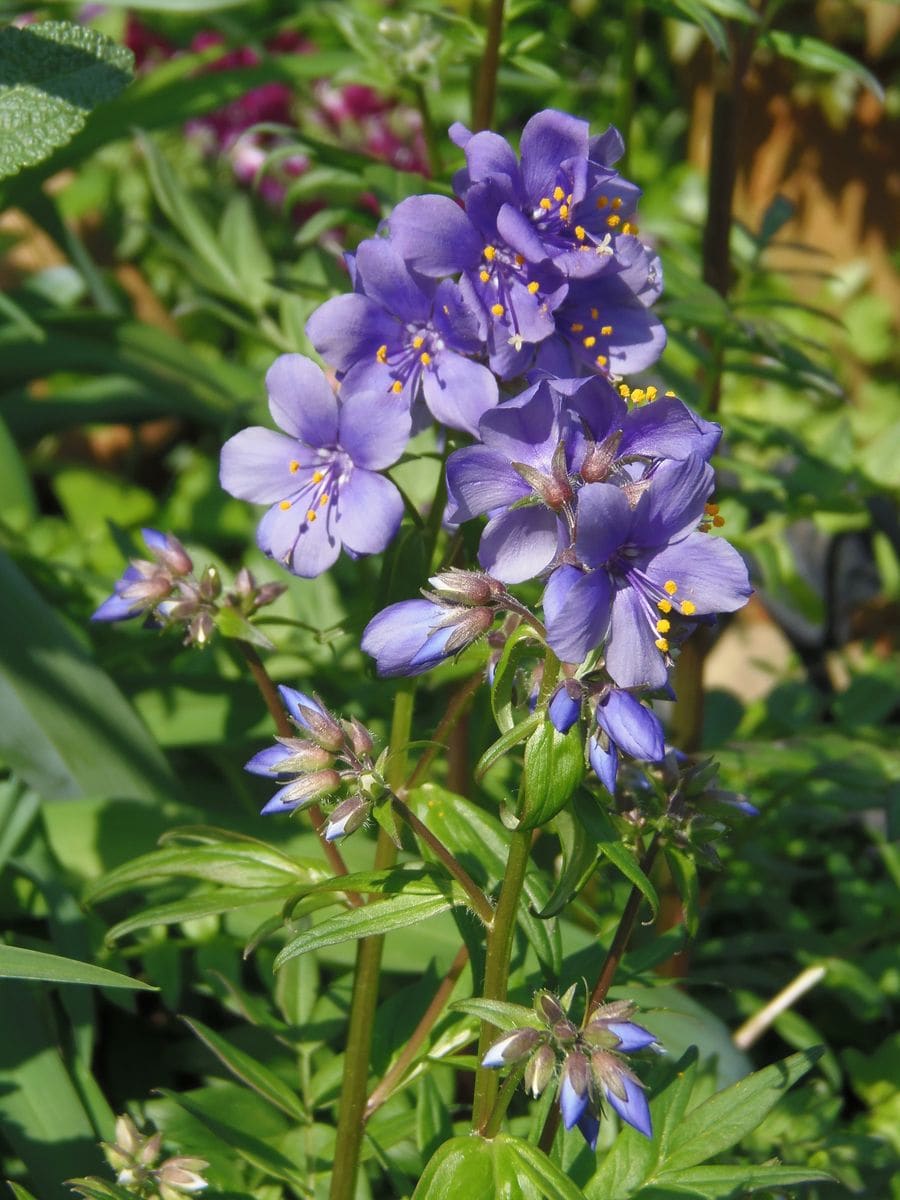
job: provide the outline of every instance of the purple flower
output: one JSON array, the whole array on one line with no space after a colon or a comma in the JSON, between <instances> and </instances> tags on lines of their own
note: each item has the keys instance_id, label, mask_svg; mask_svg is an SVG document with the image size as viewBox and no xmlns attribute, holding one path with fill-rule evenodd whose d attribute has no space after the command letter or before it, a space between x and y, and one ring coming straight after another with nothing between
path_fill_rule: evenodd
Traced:
<instances>
[{"instance_id":1,"label":"purple flower","mask_svg":"<svg viewBox=\"0 0 900 1200\"><path fill-rule=\"evenodd\" d=\"M600 781L611 795L615 794L618 760L618 752L622 751L637 759L658 763L664 756L665 750L662 726L655 714L627 691L611 688L598 702L595 713L599 730L589 741L589 760ZM601 737L599 731L607 736Z\"/></svg>"},{"instance_id":2,"label":"purple flower","mask_svg":"<svg viewBox=\"0 0 900 1200\"><path fill-rule=\"evenodd\" d=\"M343 545L352 556L382 552L395 534L402 518L403 502L394 484L377 472L395 463L403 451L410 433L410 416L403 397L344 392L339 402L321 370L310 360L295 353L279 357L267 373L270 412L283 434L261 427L247 428L228 440L221 452L220 480L224 490L242 499L271 506L256 530L259 547L294 573L306 577L318 576L334 563Z\"/></svg>"},{"instance_id":3,"label":"purple flower","mask_svg":"<svg viewBox=\"0 0 900 1200\"><path fill-rule=\"evenodd\" d=\"M426 599L417 599L392 604L374 616L364 631L360 647L375 658L379 675L386 677L417 675L433 668L452 655L460 652L489 629L495 617L490 608L445 604Z\"/></svg>"},{"instance_id":4,"label":"purple flower","mask_svg":"<svg viewBox=\"0 0 900 1200\"><path fill-rule=\"evenodd\" d=\"M488 368L468 357L484 348L478 316L465 301L458 286L447 279L437 284L414 273L395 246L385 239L375 238L362 242L353 261L356 292L329 300L311 315L306 330L317 351L342 374L344 388L371 392L376 409L392 397L401 396L408 406L422 393L433 416L447 426L476 433L480 416L497 402L497 384Z\"/></svg>"},{"instance_id":5,"label":"purple flower","mask_svg":"<svg viewBox=\"0 0 900 1200\"><path fill-rule=\"evenodd\" d=\"M558 686L548 704L547 714L554 727L559 733L564 734L571 728L580 717L583 695L582 687L576 680L567 680Z\"/></svg>"},{"instance_id":6,"label":"purple flower","mask_svg":"<svg viewBox=\"0 0 900 1200\"><path fill-rule=\"evenodd\" d=\"M695 532L713 483L713 470L696 454L681 461L667 460L652 468L647 477L624 488L600 482L586 485L577 495L575 554L579 565L560 565L550 577L543 600L550 645L563 661L579 663L605 640L606 671L620 687L661 686L666 682L670 631L684 617L734 611L745 603L751 592L745 565L735 550L723 539Z\"/></svg>"},{"instance_id":7,"label":"purple flower","mask_svg":"<svg viewBox=\"0 0 900 1200\"><path fill-rule=\"evenodd\" d=\"M144 528L141 533L151 555L151 560L133 559L114 586L114 592L92 613L91 620L110 622L130 619L152 610L171 595L179 580L190 573L193 567L192 561L181 543L172 535L150 528Z\"/></svg>"}]
</instances>

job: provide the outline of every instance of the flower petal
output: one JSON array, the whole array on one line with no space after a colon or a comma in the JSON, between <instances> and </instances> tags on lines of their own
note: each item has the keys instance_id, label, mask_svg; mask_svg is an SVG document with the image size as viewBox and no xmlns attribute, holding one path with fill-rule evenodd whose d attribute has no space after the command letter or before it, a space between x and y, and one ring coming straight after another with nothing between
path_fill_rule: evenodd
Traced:
<instances>
[{"instance_id":1,"label":"flower petal","mask_svg":"<svg viewBox=\"0 0 900 1200\"><path fill-rule=\"evenodd\" d=\"M589 566L598 566L606 562L627 539L632 519L632 513L626 496L620 488L608 483L591 483L582 488L577 496L575 549L580 561Z\"/></svg>"},{"instance_id":2,"label":"flower petal","mask_svg":"<svg viewBox=\"0 0 900 1200\"><path fill-rule=\"evenodd\" d=\"M479 563L488 573L508 584L520 583L537 577L550 565L559 547L561 529L559 520L553 512L540 504L504 511L493 518L483 532L478 554Z\"/></svg>"},{"instance_id":3,"label":"flower petal","mask_svg":"<svg viewBox=\"0 0 900 1200\"><path fill-rule=\"evenodd\" d=\"M613 688L597 706L596 715L598 724L619 748L634 758L654 762L661 760L664 754L664 738L661 723L654 713L628 692Z\"/></svg>"},{"instance_id":4,"label":"flower petal","mask_svg":"<svg viewBox=\"0 0 900 1200\"><path fill-rule=\"evenodd\" d=\"M341 540L348 549L357 554L374 554L383 551L396 533L403 515L403 501L397 489L391 481L376 473L362 468L356 468L346 483L342 485L339 496L338 529Z\"/></svg>"},{"instance_id":5,"label":"flower petal","mask_svg":"<svg viewBox=\"0 0 900 1200\"><path fill-rule=\"evenodd\" d=\"M382 344L390 346L399 340L401 331L397 320L384 310L373 300L361 294L346 294L329 299L312 313L306 324L306 333L318 353L339 371L345 372L358 361L375 361L375 353Z\"/></svg>"},{"instance_id":6,"label":"flower petal","mask_svg":"<svg viewBox=\"0 0 900 1200\"><path fill-rule=\"evenodd\" d=\"M559 1104L565 1128L570 1131L581 1119L589 1102L589 1095L587 1091L579 1094L572 1085L568 1074L564 1073L561 1081L559 1093Z\"/></svg>"},{"instance_id":7,"label":"flower petal","mask_svg":"<svg viewBox=\"0 0 900 1200\"><path fill-rule=\"evenodd\" d=\"M663 686L667 679L666 661L656 644L658 636L643 598L629 586L618 588L613 596L609 635L605 655L607 671L616 684L623 688L648 686L654 688Z\"/></svg>"},{"instance_id":8,"label":"flower petal","mask_svg":"<svg viewBox=\"0 0 900 1200\"><path fill-rule=\"evenodd\" d=\"M359 281L366 294L386 311L407 322L426 322L431 309L430 297L416 281L400 253L393 245L383 238L368 238L361 243L356 254L356 264Z\"/></svg>"},{"instance_id":9,"label":"flower petal","mask_svg":"<svg viewBox=\"0 0 900 1200\"><path fill-rule=\"evenodd\" d=\"M562 162L572 158L587 158L589 147L589 127L587 122L555 110L547 109L536 114L525 124L520 141L521 169L524 186L529 199L536 204L542 198L550 195L557 182Z\"/></svg>"},{"instance_id":10,"label":"flower petal","mask_svg":"<svg viewBox=\"0 0 900 1200\"><path fill-rule=\"evenodd\" d=\"M316 448L336 445L337 434L337 401L331 387L322 370L311 359L299 354L286 354L277 358L267 373L266 378L270 409L275 422L287 433Z\"/></svg>"},{"instance_id":11,"label":"flower petal","mask_svg":"<svg viewBox=\"0 0 900 1200\"><path fill-rule=\"evenodd\" d=\"M630 1125L649 1139L652 1139L652 1126L648 1103L643 1089L627 1076L622 1075L622 1083L627 1096L624 1101L615 1095L608 1087L604 1089L607 1100L623 1121Z\"/></svg>"},{"instance_id":12,"label":"flower petal","mask_svg":"<svg viewBox=\"0 0 900 1200\"><path fill-rule=\"evenodd\" d=\"M618 753L614 743L610 742L605 750L599 737L594 736L589 740L588 755L591 766L601 783L611 796L615 797L618 762Z\"/></svg>"},{"instance_id":13,"label":"flower petal","mask_svg":"<svg viewBox=\"0 0 900 1200\"><path fill-rule=\"evenodd\" d=\"M612 587L609 577L603 569L584 574L573 567L564 566L556 570L551 576L544 593L543 604L550 646L563 662L581 663L603 640L609 624Z\"/></svg>"},{"instance_id":14,"label":"flower petal","mask_svg":"<svg viewBox=\"0 0 900 1200\"><path fill-rule=\"evenodd\" d=\"M410 435L411 419L409 405L404 398L393 394L384 395L370 392L353 392L348 394L345 386L342 390L339 418L339 443L357 466L372 470L384 469L397 461L403 453Z\"/></svg>"},{"instance_id":15,"label":"flower petal","mask_svg":"<svg viewBox=\"0 0 900 1200\"><path fill-rule=\"evenodd\" d=\"M305 708L321 713L322 709L318 702L311 696L298 690L285 685L278 685L278 692L290 716L300 725L304 728L309 729L309 725L301 710Z\"/></svg>"},{"instance_id":16,"label":"flower petal","mask_svg":"<svg viewBox=\"0 0 900 1200\"><path fill-rule=\"evenodd\" d=\"M410 268L428 277L443 277L477 265L481 254L482 240L463 209L451 198L437 195L412 196L395 207L389 219L390 241Z\"/></svg>"},{"instance_id":17,"label":"flower petal","mask_svg":"<svg viewBox=\"0 0 900 1200\"><path fill-rule=\"evenodd\" d=\"M707 460L714 453L722 434L721 426L703 419L693 412L677 397L663 397L653 403L632 409L623 425L623 435L619 450L620 455L643 455L655 458L683 459L694 453Z\"/></svg>"},{"instance_id":18,"label":"flower petal","mask_svg":"<svg viewBox=\"0 0 900 1200\"><path fill-rule=\"evenodd\" d=\"M634 1022L606 1022L606 1028L620 1039L619 1045L614 1048L621 1053L630 1053L639 1051L655 1044L656 1040L655 1036L647 1030Z\"/></svg>"},{"instance_id":19,"label":"flower petal","mask_svg":"<svg viewBox=\"0 0 900 1200\"><path fill-rule=\"evenodd\" d=\"M456 525L486 512L510 506L531 493L531 489L513 469L504 455L482 444L457 450L448 457L446 470L447 486L450 502L449 520Z\"/></svg>"},{"instance_id":20,"label":"flower petal","mask_svg":"<svg viewBox=\"0 0 900 1200\"><path fill-rule=\"evenodd\" d=\"M426 402L431 412L438 421L455 429L463 430L477 436L481 417L497 403L498 393L496 379L486 367L445 349L433 359L432 364L423 372L423 389Z\"/></svg>"},{"instance_id":21,"label":"flower petal","mask_svg":"<svg viewBox=\"0 0 900 1200\"><path fill-rule=\"evenodd\" d=\"M298 489L297 477L290 469L292 461L303 467L311 466L314 458L309 449L292 438L257 425L241 431L228 440L222 447L220 461L220 482L223 489L233 496L259 504L270 504L292 496Z\"/></svg>"},{"instance_id":22,"label":"flower petal","mask_svg":"<svg viewBox=\"0 0 900 1200\"><path fill-rule=\"evenodd\" d=\"M298 576L312 578L321 574L335 562L340 553L341 543L333 528L333 515L326 511L324 518L314 513L315 521L308 518L302 501L286 511L276 504L264 515L257 530L257 543L264 552Z\"/></svg>"},{"instance_id":23,"label":"flower petal","mask_svg":"<svg viewBox=\"0 0 900 1200\"><path fill-rule=\"evenodd\" d=\"M687 600L693 604L695 613L699 615L735 611L745 604L752 592L745 563L736 550L724 539L711 534L695 533L653 555L647 562L644 569L649 578L660 587L668 580L676 581L678 589L672 600L675 608Z\"/></svg>"},{"instance_id":24,"label":"flower petal","mask_svg":"<svg viewBox=\"0 0 900 1200\"><path fill-rule=\"evenodd\" d=\"M713 490L714 472L707 462L697 454L681 460L668 459L661 462L653 473L650 485L641 496L635 509L632 535L633 545L652 547L678 540L695 527L703 515L705 502Z\"/></svg>"}]
</instances>

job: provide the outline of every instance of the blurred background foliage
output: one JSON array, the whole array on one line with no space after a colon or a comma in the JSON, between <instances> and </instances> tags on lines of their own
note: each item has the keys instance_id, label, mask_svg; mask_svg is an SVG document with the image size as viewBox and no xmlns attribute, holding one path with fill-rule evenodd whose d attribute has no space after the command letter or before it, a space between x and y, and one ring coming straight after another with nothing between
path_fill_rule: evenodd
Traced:
<instances>
[{"instance_id":1,"label":"blurred background foliage","mask_svg":"<svg viewBox=\"0 0 900 1200\"><path fill-rule=\"evenodd\" d=\"M84 891L177 825L204 823L259 837L260 790L240 767L269 735L269 719L226 640L197 653L151 631L87 626L145 525L175 531L199 562L281 578L252 545L256 513L219 491L216 456L224 439L247 422L266 421L262 375L277 352L311 352L302 327L313 307L349 283L341 259L405 195L448 186L461 157L444 135L452 120L469 121L488 7L480 3L297 3L143 0L138 3L0 5L4 22L77 21L134 51L134 78L29 160L0 179L0 698L0 900L11 943L139 974L158 994L2 982L0 1096L4 1173L46 1198L63 1194L61 1180L101 1170L96 1139L111 1136L114 1111L152 1117L174 1149L210 1159L214 1194L261 1197L323 1195L334 1138L326 1116L337 1095L351 956L343 945L295 960L274 978L270 941L244 962L240 950L272 910L271 902L203 905L211 885L146 873L95 909L82 906ZM900 594L900 405L898 401L900 6L888 0L805 0L757 5L744 0L512 0L506 7L494 127L513 134L534 111L552 105L625 133L627 173L642 186L641 232L663 256L669 349L645 382L661 382L725 425L718 498L732 538L751 562L757 595L704 649L706 697L694 697L681 740L720 756L723 780L762 810L685 889L697 946L684 935L684 898L660 875L661 913L627 960L630 996L644 988L670 1050L699 1044L709 1089L795 1047L827 1046L814 1075L744 1143L749 1156L823 1167L840 1181L806 1194L900 1197L900 1041L894 1029L900 991L896 628ZM423 574L414 535L379 561L346 562L318 581L293 580L273 610L271 672L384 729L390 697L363 665L357 633L377 605L413 594ZM407 1195L453 1109L452 1074L439 1069L417 1078L370 1122L371 1195ZM374 1071L387 1069L452 960L457 936L448 915L388 946ZM574 921L549 922L542 953L520 943L514 982L522 996L564 963L566 981L586 971L592 937L609 935L629 885L607 865L583 892ZM462 731L434 811L459 838L471 827L473 802L490 822L509 782L501 767L464 803L452 763L472 764L494 736L485 703ZM825 967L819 982L742 1050L728 1036L808 966ZM441 715L450 687L469 667L447 666L423 683L421 730ZM475 1023L457 1012L435 1028L434 1058L461 1054ZM405 491L422 503L433 493L436 464L427 459L396 469ZM127 931L113 948L104 934L149 901L186 906ZM289 851L315 858L314 838L286 821L263 832ZM299 1114L278 1101L280 1080L300 1089ZM209 1038L177 1020L182 1012L213 1027ZM268 1072L248 1084L241 1051ZM537 853L551 870L558 848L549 838ZM351 866L367 861L360 838L349 844Z\"/></svg>"}]
</instances>

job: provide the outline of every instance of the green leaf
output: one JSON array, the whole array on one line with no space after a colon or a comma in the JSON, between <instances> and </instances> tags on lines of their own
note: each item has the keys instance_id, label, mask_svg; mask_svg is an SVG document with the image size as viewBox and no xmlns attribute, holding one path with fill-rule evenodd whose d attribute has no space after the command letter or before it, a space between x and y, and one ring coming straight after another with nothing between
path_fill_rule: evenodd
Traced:
<instances>
[{"instance_id":1,"label":"green leaf","mask_svg":"<svg viewBox=\"0 0 900 1200\"><path fill-rule=\"evenodd\" d=\"M46 798L65 798L92 794L158 802L176 797L180 790L163 757L117 686L91 661L52 608L40 596L13 562L0 550L0 625L4 633L4 652L0 668L0 708L4 715L0 728L0 752L19 775Z\"/></svg>"},{"instance_id":2,"label":"green leaf","mask_svg":"<svg viewBox=\"0 0 900 1200\"><path fill-rule=\"evenodd\" d=\"M553 825L553 830L559 838L562 856L562 869L556 885L547 903L537 914L542 920L559 914L584 886L596 866L598 856L596 843L590 838L575 814L567 808L556 815Z\"/></svg>"},{"instance_id":3,"label":"green leaf","mask_svg":"<svg viewBox=\"0 0 900 1200\"><path fill-rule=\"evenodd\" d=\"M346 941L383 934L420 923L451 908L453 902L445 897L408 895L401 894L382 901L377 901L331 917L297 937L286 945L275 959L275 969L297 955Z\"/></svg>"},{"instance_id":4,"label":"green leaf","mask_svg":"<svg viewBox=\"0 0 900 1200\"><path fill-rule=\"evenodd\" d=\"M189 895L183 899L143 909L113 926L105 935L105 941L112 943L138 930L158 925L176 924L212 915L218 915L247 908L255 904L269 902L278 906L295 894L297 886L287 886L279 889L220 888L215 891Z\"/></svg>"},{"instance_id":5,"label":"green leaf","mask_svg":"<svg viewBox=\"0 0 900 1200\"><path fill-rule=\"evenodd\" d=\"M533 713L506 732L486 750L475 767L475 781L480 781L490 768L515 746L526 739L536 729L543 719L543 715L539 713Z\"/></svg>"},{"instance_id":6,"label":"green leaf","mask_svg":"<svg viewBox=\"0 0 900 1200\"><path fill-rule=\"evenodd\" d=\"M134 1193L96 1177L67 1180L68 1186L78 1195L83 1197L87 1200L133 1200Z\"/></svg>"},{"instance_id":7,"label":"green leaf","mask_svg":"<svg viewBox=\"0 0 900 1200\"><path fill-rule=\"evenodd\" d=\"M79 984L104 987L154 991L158 990L148 984L105 968L56 955L8 945L0 945L0 977L6 978L40 980L50 982Z\"/></svg>"},{"instance_id":8,"label":"green leaf","mask_svg":"<svg viewBox=\"0 0 900 1200\"><path fill-rule=\"evenodd\" d=\"M764 1190L777 1189L815 1182L835 1182L834 1177L825 1172L806 1167L793 1167L762 1165L704 1165L673 1172L665 1171L658 1176L654 1188L675 1188L691 1195L697 1194L715 1200L728 1200L734 1196ZM636 1195L644 1196L643 1190Z\"/></svg>"},{"instance_id":9,"label":"green leaf","mask_svg":"<svg viewBox=\"0 0 900 1200\"><path fill-rule=\"evenodd\" d=\"M7 1181L8 1186L12 1192L16 1200L37 1200L34 1196L22 1186L12 1181Z\"/></svg>"},{"instance_id":10,"label":"green leaf","mask_svg":"<svg viewBox=\"0 0 900 1200\"><path fill-rule=\"evenodd\" d=\"M428 1162L413 1194L413 1200L457 1200L461 1197L487 1197L496 1195L492 1143L474 1136L460 1136L445 1142Z\"/></svg>"},{"instance_id":11,"label":"green leaf","mask_svg":"<svg viewBox=\"0 0 900 1200\"><path fill-rule=\"evenodd\" d=\"M521 624L507 640L495 669L491 692L491 705L498 728L504 735L514 727L514 693L517 673L522 661L535 655L535 642L534 635L527 625Z\"/></svg>"},{"instance_id":12,"label":"green leaf","mask_svg":"<svg viewBox=\"0 0 900 1200\"><path fill-rule=\"evenodd\" d=\"M226 1040L196 1019L182 1017L183 1021L192 1031L215 1055L232 1074L290 1117L304 1124L309 1123L309 1117L297 1094L271 1071L245 1052L233 1046Z\"/></svg>"},{"instance_id":13,"label":"green leaf","mask_svg":"<svg viewBox=\"0 0 900 1200\"><path fill-rule=\"evenodd\" d=\"M517 814L521 829L532 829L547 823L568 803L584 776L585 772L583 731L579 721L565 734L561 734L548 719L544 719L528 740L525 750L522 793Z\"/></svg>"},{"instance_id":14,"label":"green leaf","mask_svg":"<svg viewBox=\"0 0 900 1200\"><path fill-rule=\"evenodd\" d=\"M501 1132L496 1138L496 1142L510 1154L516 1163L520 1173L538 1188L540 1194L550 1200L583 1200L583 1192L555 1164L546 1154L537 1147L523 1140Z\"/></svg>"},{"instance_id":15,"label":"green leaf","mask_svg":"<svg viewBox=\"0 0 900 1200\"><path fill-rule=\"evenodd\" d=\"M134 58L129 50L87 26L55 21L31 24L21 28L10 25L0 30L0 129L4 130L0 151L0 178L10 176L47 158L52 151L68 142L83 126L93 108L121 92L131 79Z\"/></svg>"},{"instance_id":16,"label":"green leaf","mask_svg":"<svg viewBox=\"0 0 900 1200\"><path fill-rule=\"evenodd\" d=\"M214 619L215 626L223 637L243 641L267 650L275 649L274 643L257 627L253 624L235 608L228 606L221 606Z\"/></svg>"},{"instance_id":17,"label":"green leaf","mask_svg":"<svg viewBox=\"0 0 900 1200\"><path fill-rule=\"evenodd\" d=\"M510 1030L522 1027L543 1028L542 1023L533 1009L525 1006L503 1001L478 998L456 1001L450 1006L452 1010L459 1010L491 1024L502 1030Z\"/></svg>"},{"instance_id":18,"label":"green leaf","mask_svg":"<svg viewBox=\"0 0 900 1200\"><path fill-rule=\"evenodd\" d=\"M658 912L659 900L655 887L643 871L633 853L624 843L621 835L610 817L595 798L583 792L576 796L575 805L576 811L588 834L596 841L599 851L633 884L637 886L647 900L654 915Z\"/></svg>"},{"instance_id":19,"label":"green leaf","mask_svg":"<svg viewBox=\"0 0 900 1200\"><path fill-rule=\"evenodd\" d=\"M681 899L684 915L685 925L690 936L696 937L699 924L699 888L697 868L693 859L690 855L670 846L665 849L665 858L671 872L676 889Z\"/></svg>"},{"instance_id":20,"label":"green leaf","mask_svg":"<svg viewBox=\"0 0 900 1200\"><path fill-rule=\"evenodd\" d=\"M878 79L860 62L818 38L779 30L771 30L760 39L760 43L781 56L797 62L806 67L832 75L846 71L871 91L880 101L884 102L884 90Z\"/></svg>"}]
</instances>

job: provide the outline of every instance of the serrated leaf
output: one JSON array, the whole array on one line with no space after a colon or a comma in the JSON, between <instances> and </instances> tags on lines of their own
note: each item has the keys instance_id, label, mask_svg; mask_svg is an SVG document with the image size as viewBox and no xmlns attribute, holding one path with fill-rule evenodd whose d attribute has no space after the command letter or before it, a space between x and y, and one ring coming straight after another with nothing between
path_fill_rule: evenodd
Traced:
<instances>
[{"instance_id":1,"label":"serrated leaf","mask_svg":"<svg viewBox=\"0 0 900 1200\"><path fill-rule=\"evenodd\" d=\"M291 1118L305 1124L309 1122L309 1116L296 1093L271 1071L248 1054L232 1045L228 1041L196 1019L183 1017L183 1021L233 1075Z\"/></svg>"},{"instance_id":2,"label":"serrated leaf","mask_svg":"<svg viewBox=\"0 0 900 1200\"><path fill-rule=\"evenodd\" d=\"M584 793L576 795L575 804L577 813L588 834L595 840L599 851L606 858L633 884L637 886L647 900L654 915L658 912L659 900L655 887L643 871L631 850L627 847L612 820L595 799Z\"/></svg>"},{"instance_id":3,"label":"serrated leaf","mask_svg":"<svg viewBox=\"0 0 900 1200\"><path fill-rule=\"evenodd\" d=\"M156 991L153 986L111 970L65 957L14 946L0 945L0 977L129 989Z\"/></svg>"},{"instance_id":4,"label":"serrated leaf","mask_svg":"<svg viewBox=\"0 0 900 1200\"><path fill-rule=\"evenodd\" d=\"M343 942L383 934L420 923L451 908L453 901L441 896L398 895L388 899L371 903L331 917L303 933L286 945L275 959L275 969L290 959L298 955Z\"/></svg>"},{"instance_id":5,"label":"serrated leaf","mask_svg":"<svg viewBox=\"0 0 900 1200\"><path fill-rule=\"evenodd\" d=\"M120 93L131 79L134 58L130 51L88 26L50 20L20 28L8 24L0 33L0 178L8 177L47 158L56 149L66 144L84 125L92 109Z\"/></svg>"},{"instance_id":6,"label":"serrated leaf","mask_svg":"<svg viewBox=\"0 0 900 1200\"><path fill-rule=\"evenodd\" d=\"M771 30L760 39L760 44L766 46L781 56L797 62L804 66L833 75L842 72L849 73L872 92L880 101L884 102L884 90L878 79L861 63L857 60L816 37L792 33L782 30Z\"/></svg>"}]
</instances>

